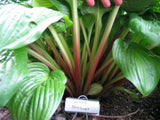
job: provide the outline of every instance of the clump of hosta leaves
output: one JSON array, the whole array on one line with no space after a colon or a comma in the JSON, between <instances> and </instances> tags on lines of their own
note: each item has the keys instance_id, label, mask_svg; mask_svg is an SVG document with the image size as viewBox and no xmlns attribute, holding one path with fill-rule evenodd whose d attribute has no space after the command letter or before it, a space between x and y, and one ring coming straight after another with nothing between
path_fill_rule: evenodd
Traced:
<instances>
[{"instance_id":1,"label":"clump of hosta leaves","mask_svg":"<svg viewBox=\"0 0 160 120\"><path fill-rule=\"evenodd\" d=\"M137 12L137 13L141 12L145 10L151 5L155 4L156 1L154 0L123 0L123 4L122 4L121 8L128 12Z\"/></svg>"}]
</instances>

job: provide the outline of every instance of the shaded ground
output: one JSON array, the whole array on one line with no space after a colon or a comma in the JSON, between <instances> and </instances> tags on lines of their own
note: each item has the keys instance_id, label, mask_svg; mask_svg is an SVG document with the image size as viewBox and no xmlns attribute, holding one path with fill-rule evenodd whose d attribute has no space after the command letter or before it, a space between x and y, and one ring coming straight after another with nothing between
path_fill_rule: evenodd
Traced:
<instances>
[{"instance_id":1,"label":"shaded ground","mask_svg":"<svg viewBox=\"0 0 160 120\"><path fill-rule=\"evenodd\" d=\"M89 120L112 120L111 118L109 119L103 117L106 116L120 116L118 117L120 118L115 120L160 120L160 84L157 89L149 96L145 98L141 98L138 100L133 100L127 93L120 91L115 92L104 98L100 101L101 103L101 108L100 115L104 115L105 116L97 117L89 117ZM64 110L64 104L62 101L62 103L57 110L57 112L52 116L51 120L71 120L73 116L73 114L66 113ZM11 120L8 110L4 107L5 108L0 108L0 120ZM125 84L126 88L134 92L137 92L135 88L130 84ZM128 115L129 113L129 117L121 118L120 117L121 116ZM85 119L85 116L83 115L79 118L83 120ZM140 110L136 113L133 113L138 109ZM130 115L130 113L132 113L135 115Z\"/></svg>"}]
</instances>

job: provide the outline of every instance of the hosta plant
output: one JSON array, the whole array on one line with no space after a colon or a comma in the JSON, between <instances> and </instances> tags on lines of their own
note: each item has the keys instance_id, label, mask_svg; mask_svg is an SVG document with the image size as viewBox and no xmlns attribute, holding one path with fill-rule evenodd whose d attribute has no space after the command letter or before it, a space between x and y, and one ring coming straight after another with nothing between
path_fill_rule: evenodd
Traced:
<instances>
[{"instance_id":1,"label":"hosta plant","mask_svg":"<svg viewBox=\"0 0 160 120\"><path fill-rule=\"evenodd\" d=\"M135 0L136 2L129 0L123 0L122 7L112 4L112 6L105 9L99 0L95 1L95 6L89 7L85 0L32 0L31 4L20 5L16 4L6 5L0 7L0 91L0 106L6 105L10 111L14 120L48 120L55 111L61 100L65 89L65 96L77 97L82 94L89 96L101 96L114 89L124 90L131 94L133 94L120 86L122 83L130 81L140 92L144 96L149 96L156 87L159 81L160 75L160 59L159 55L160 33L160 22L158 18L160 11L158 6L159 0L151 2L140 0ZM141 7L137 6L138 1L141 3Z\"/></svg>"}]
</instances>

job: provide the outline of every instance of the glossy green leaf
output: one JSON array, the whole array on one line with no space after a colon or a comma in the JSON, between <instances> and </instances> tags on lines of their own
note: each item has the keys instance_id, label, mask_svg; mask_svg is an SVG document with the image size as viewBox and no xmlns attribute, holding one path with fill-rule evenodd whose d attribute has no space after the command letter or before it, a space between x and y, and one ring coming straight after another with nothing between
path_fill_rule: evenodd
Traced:
<instances>
[{"instance_id":1,"label":"glossy green leaf","mask_svg":"<svg viewBox=\"0 0 160 120\"><path fill-rule=\"evenodd\" d=\"M148 8L149 6L154 4L155 2L155 0L123 0L123 4L121 6L122 9L128 12L139 12L137 13L142 12Z\"/></svg>"},{"instance_id":2,"label":"glossy green leaf","mask_svg":"<svg viewBox=\"0 0 160 120\"><path fill-rule=\"evenodd\" d=\"M160 13L160 0L156 0L156 3L153 7L153 11L156 12Z\"/></svg>"},{"instance_id":3,"label":"glossy green leaf","mask_svg":"<svg viewBox=\"0 0 160 120\"><path fill-rule=\"evenodd\" d=\"M82 15L88 15L89 14L94 16L95 17L100 16L98 17L102 17L104 13L108 12L112 10L112 8L104 8L101 4L100 6L100 2L98 0L97 3L95 6L91 7L89 7L87 3L84 3L82 7L81 6L81 11Z\"/></svg>"},{"instance_id":4,"label":"glossy green leaf","mask_svg":"<svg viewBox=\"0 0 160 120\"><path fill-rule=\"evenodd\" d=\"M51 0L49 1L53 4L56 9L68 16L71 16L71 10L69 4L64 0Z\"/></svg>"},{"instance_id":5,"label":"glossy green leaf","mask_svg":"<svg viewBox=\"0 0 160 120\"><path fill-rule=\"evenodd\" d=\"M145 20L139 16L135 14L132 14L131 17L129 24L130 28L134 31L132 31L133 33L133 37L136 39L133 39L133 40L146 47L151 47L156 46L160 44L160 22L158 21L149 21Z\"/></svg>"},{"instance_id":6,"label":"glossy green leaf","mask_svg":"<svg viewBox=\"0 0 160 120\"><path fill-rule=\"evenodd\" d=\"M0 10L0 34L0 50L7 49L14 49L22 47L35 41L40 37L43 32L50 24L55 22L62 18L63 16L63 14L57 11L53 11L53 10L41 7L29 8L24 7L19 5L13 4L11 5L6 5L1 9Z\"/></svg>"},{"instance_id":7,"label":"glossy green leaf","mask_svg":"<svg viewBox=\"0 0 160 120\"><path fill-rule=\"evenodd\" d=\"M61 33L65 31L66 27L65 28L65 23L63 22L60 22L52 24L54 27L57 33Z\"/></svg>"},{"instance_id":8,"label":"glossy green leaf","mask_svg":"<svg viewBox=\"0 0 160 120\"><path fill-rule=\"evenodd\" d=\"M145 96L149 95L155 88L157 86L160 76L160 67L159 62L160 64L160 58L148 50L139 45L135 43L130 43L129 45L125 46L124 47L124 43L122 39L117 39L114 44L113 47L113 57L116 63L120 68L127 79L132 82L139 91Z\"/></svg>"},{"instance_id":9,"label":"glossy green leaf","mask_svg":"<svg viewBox=\"0 0 160 120\"><path fill-rule=\"evenodd\" d=\"M101 84L97 83L93 83L93 85L92 83L88 91L87 95L96 95L101 92L103 88Z\"/></svg>"},{"instance_id":10,"label":"glossy green leaf","mask_svg":"<svg viewBox=\"0 0 160 120\"><path fill-rule=\"evenodd\" d=\"M31 5L35 7L47 7L48 8L53 7L53 4L49 1L51 0L32 0L32 1Z\"/></svg>"},{"instance_id":11,"label":"glossy green leaf","mask_svg":"<svg viewBox=\"0 0 160 120\"><path fill-rule=\"evenodd\" d=\"M85 15L83 16L82 17L82 21L83 19L84 26L89 34L90 31L92 31L92 29L95 23L95 18L91 15Z\"/></svg>"},{"instance_id":12,"label":"glossy green leaf","mask_svg":"<svg viewBox=\"0 0 160 120\"><path fill-rule=\"evenodd\" d=\"M24 81L22 85L20 87L16 95L11 99L7 105L12 116L14 120L49 120L49 119L56 110L62 98L65 88L66 78L63 72L59 70L57 70L50 72L49 68L45 65L37 62L38 63L31 63L28 65L29 73L24 79Z\"/></svg>"},{"instance_id":13,"label":"glossy green leaf","mask_svg":"<svg viewBox=\"0 0 160 120\"><path fill-rule=\"evenodd\" d=\"M0 52L0 107L4 106L16 92L18 90L19 86L21 83L23 78L27 73L27 61L28 59L26 50L24 48L20 48L20 49L13 50L9 51L10 50L4 50Z\"/></svg>"}]
</instances>

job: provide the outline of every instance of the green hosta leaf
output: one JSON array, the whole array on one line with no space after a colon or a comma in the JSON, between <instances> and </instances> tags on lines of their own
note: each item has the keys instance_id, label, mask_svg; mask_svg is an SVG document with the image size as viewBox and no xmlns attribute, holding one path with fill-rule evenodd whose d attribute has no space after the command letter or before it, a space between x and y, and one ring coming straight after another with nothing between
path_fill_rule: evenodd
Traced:
<instances>
[{"instance_id":1,"label":"green hosta leaf","mask_svg":"<svg viewBox=\"0 0 160 120\"><path fill-rule=\"evenodd\" d=\"M87 94L88 95L96 95L101 92L103 88L101 84L97 83L93 83L93 85L92 83Z\"/></svg>"},{"instance_id":2,"label":"green hosta leaf","mask_svg":"<svg viewBox=\"0 0 160 120\"><path fill-rule=\"evenodd\" d=\"M154 12L156 12L160 13L160 0L156 0L156 3L153 7Z\"/></svg>"},{"instance_id":3,"label":"green hosta leaf","mask_svg":"<svg viewBox=\"0 0 160 120\"><path fill-rule=\"evenodd\" d=\"M123 0L123 4L121 6L122 9L128 12L139 12L137 13L142 12L148 8L149 6L154 4L155 2L155 0Z\"/></svg>"},{"instance_id":4,"label":"green hosta leaf","mask_svg":"<svg viewBox=\"0 0 160 120\"><path fill-rule=\"evenodd\" d=\"M13 50L10 51L8 50L4 50L0 52L0 107L4 106L9 100L16 92L18 90L19 86L21 83L23 78L27 73L27 62L28 58L27 57L27 53L25 49L23 48L19 49Z\"/></svg>"},{"instance_id":5,"label":"green hosta leaf","mask_svg":"<svg viewBox=\"0 0 160 120\"><path fill-rule=\"evenodd\" d=\"M149 47L151 47L156 46L160 44L160 22L158 21L147 21L143 19L135 14L132 14L131 17L129 24L129 25L133 31L134 34L133 34L135 38L135 41L139 41L137 42L144 46Z\"/></svg>"},{"instance_id":6,"label":"green hosta leaf","mask_svg":"<svg viewBox=\"0 0 160 120\"><path fill-rule=\"evenodd\" d=\"M54 6L55 8L66 15L71 16L71 10L69 4L64 0L49 0Z\"/></svg>"},{"instance_id":7,"label":"green hosta leaf","mask_svg":"<svg viewBox=\"0 0 160 120\"><path fill-rule=\"evenodd\" d=\"M59 23L54 23L53 25L57 33L61 33L65 31L66 27L65 28L65 23L63 22L57 22Z\"/></svg>"},{"instance_id":8,"label":"green hosta leaf","mask_svg":"<svg viewBox=\"0 0 160 120\"><path fill-rule=\"evenodd\" d=\"M86 15L82 16L82 21L83 19L84 26L86 29L88 33L91 33L89 32L93 30L92 29L95 23L95 18L91 15Z\"/></svg>"},{"instance_id":9,"label":"green hosta leaf","mask_svg":"<svg viewBox=\"0 0 160 120\"><path fill-rule=\"evenodd\" d=\"M90 14L94 16L95 17L100 16L98 17L102 17L104 13L108 12L112 10L112 8L104 8L101 4L100 6L100 2L98 0L97 3L95 6L91 7L89 7L87 3L83 4L82 8L81 6L81 11L82 15L86 15Z\"/></svg>"},{"instance_id":10,"label":"green hosta leaf","mask_svg":"<svg viewBox=\"0 0 160 120\"><path fill-rule=\"evenodd\" d=\"M52 71L51 73L46 65L36 62L38 63L30 63L28 66L29 71L30 71L28 75L24 78L24 82L23 83L20 87L16 95L11 99L7 105L11 113L12 117L16 120L49 120L49 119L55 111L57 108L62 98L65 88L66 78L63 72L59 70Z\"/></svg>"},{"instance_id":11,"label":"green hosta leaf","mask_svg":"<svg viewBox=\"0 0 160 120\"><path fill-rule=\"evenodd\" d=\"M0 27L0 50L7 49L14 49L22 47L35 41L40 37L43 32L50 24L55 22L62 18L63 16L63 14L57 11L53 11L53 10L41 7L29 8L24 7L19 5L15 5L11 4L13 5L7 5L0 9Z\"/></svg>"},{"instance_id":12,"label":"green hosta leaf","mask_svg":"<svg viewBox=\"0 0 160 120\"><path fill-rule=\"evenodd\" d=\"M148 50L137 44L133 43L129 44L128 46L124 46L123 40L121 39L117 39L114 44L113 47L113 57L115 61L120 68L127 79L132 82L141 93L145 96L149 95L155 88L157 86L160 76L160 65L159 67L160 60L157 56Z\"/></svg>"},{"instance_id":13,"label":"green hosta leaf","mask_svg":"<svg viewBox=\"0 0 160 120\"><path fill-rule=\"evenodd\" d=\"M53 4L49 1L51 0L32 0L32 1L31 5L35 7L43 7L41 6L46 7L48 8L53 7Z\"/></svg>"}]
</instances>

